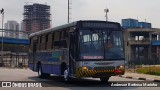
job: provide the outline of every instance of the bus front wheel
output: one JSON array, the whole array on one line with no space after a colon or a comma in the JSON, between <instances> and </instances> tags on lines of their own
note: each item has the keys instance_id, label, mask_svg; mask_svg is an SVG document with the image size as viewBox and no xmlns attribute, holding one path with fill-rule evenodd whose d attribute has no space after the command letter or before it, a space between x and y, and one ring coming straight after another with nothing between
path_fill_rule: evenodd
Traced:
<instances>
[{"instance_id":1,"label":"bus front wheel","mask_svg":"<svg viewBox=\"0 0 160 90\"><path fill-rule=\"evenodd\" d=\"M38 77L42 78L49 77L51 75L49 74L43 73L41 64L39 64L38 67Z\"/></svg>"}]
</instances>

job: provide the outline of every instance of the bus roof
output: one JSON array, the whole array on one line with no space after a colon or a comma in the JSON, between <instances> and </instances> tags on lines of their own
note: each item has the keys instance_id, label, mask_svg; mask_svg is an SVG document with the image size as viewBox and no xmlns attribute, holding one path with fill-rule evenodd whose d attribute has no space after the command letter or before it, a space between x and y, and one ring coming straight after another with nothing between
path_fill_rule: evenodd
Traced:
<instances>
[{"instance_id":1,"label":"bus roof","mask_svg":"<svg viewBox=\"0 0 160 90\"><path fill-rule=\"evenodd\" d=\"M31 37L39 35L46 33L47 33L61 29L69 27L72 27L76 25L78 21L79 22L103 22L107 21L94 20L81 20L73 22L67 24L61 25L56 27L43 30L33 33L32 33L28 36ZM108 21L107 22L111 23L120 24L116 22L111 22Z\"/></svg>"},{"instance_id":2,"label":"bus roof","mask_svg":"<svg viewBox=\"0 0 160 90\"><path fill-rule=\"evenodd\" d=\"M77 22L74 22L70 23L59 26L56 27L43 30L33 33L32 33L28 36L31 37L42 34L54 31L68 27L72 27L72 26L76 25Z\"/></svg>"}]
</instances>

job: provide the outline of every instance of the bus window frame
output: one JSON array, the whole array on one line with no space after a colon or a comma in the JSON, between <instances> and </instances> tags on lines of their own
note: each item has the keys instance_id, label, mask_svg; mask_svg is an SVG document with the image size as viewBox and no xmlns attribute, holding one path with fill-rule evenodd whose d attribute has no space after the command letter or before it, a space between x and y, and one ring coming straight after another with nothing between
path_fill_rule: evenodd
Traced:
<instances>
[{"instance_id":1,"label":"bus window frame","mask_svg":"<svg viewBox=\"0 0 160 90\"><path fill-rule=\"evenodd\" d=\"M54 40L55 32L52 32L52 36L51 45L51 49L54 49Z\"/></svg>"},{"instance_id":2,"label":"bus window frame","mask_svg":"<svg viewBox=\"0 0 160 90\"><path fill-rule=\"evenodd\" d=\"M61 30L61 35L60 44L61 42L60 48L68 48L69 46L68 47L69 37L69 32L70 28L65 28L67 29ZM64 44L65 42L65 46ZM67 43L67 41L68 41L68 42Z\"/></svg>"},{"instance_id":3,"label":"bus window frame","mask_svg":"<svg viewBox=\"0 0 160 90\"><path fill-rule=\"evenodd\" d=\"M48 33L46 33L45 36L45 51L47 49L47 45L48 39Z\"/></svg>"},{"instance_id":4,"label":"bus window frame","mask_svg":"<svg viewBox=\"0 0 160 90\"><path fill-rule=\"evenodd\" d=\"M59 49L60 48L59 44L60 36L61 38L60 31L56 31L55 30L54 35L53 48L54 49ZM54 44L57 43L57 45ZM59 34L59 35L58 36L58 34Z\"/></svg>"}]
</instances>

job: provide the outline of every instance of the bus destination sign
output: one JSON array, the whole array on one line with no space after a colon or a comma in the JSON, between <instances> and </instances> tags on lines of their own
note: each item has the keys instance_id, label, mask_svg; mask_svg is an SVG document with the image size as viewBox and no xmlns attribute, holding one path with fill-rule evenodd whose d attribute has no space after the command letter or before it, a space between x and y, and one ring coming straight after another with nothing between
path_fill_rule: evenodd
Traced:
<instances>
[{"instance_id":1,"label":"bus destination sign","mask_svg":"<svg viewBox=\"0 0 160 90\"><path fill-rule=\"evenodd\" d=\"M112 23L98 22L83 22L82 25L82 27L87 28L106 28L119 29L120 27L120 25L116 23Z\"/></svg>"}]
</instances>

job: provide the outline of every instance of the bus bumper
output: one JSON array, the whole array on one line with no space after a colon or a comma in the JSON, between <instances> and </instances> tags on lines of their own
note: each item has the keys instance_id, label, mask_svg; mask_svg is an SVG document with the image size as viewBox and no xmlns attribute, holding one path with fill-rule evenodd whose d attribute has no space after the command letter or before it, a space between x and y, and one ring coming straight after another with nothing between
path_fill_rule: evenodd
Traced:
<instances>
[{"instance_id":1,"label":"bus bumper","mask_svg":"<svg viewBox=\"0 0 160 90\"><path fill-rule=\"evenodd\" d=\"M78 68L76 71L76 76L77 78L88 77L95 77L96 78L109 76L122 75L124 75L125 70L123 69L115 69L107 70L109 69L101 70L83 70L82 68Z\"/></svg>"}]
</instances>

